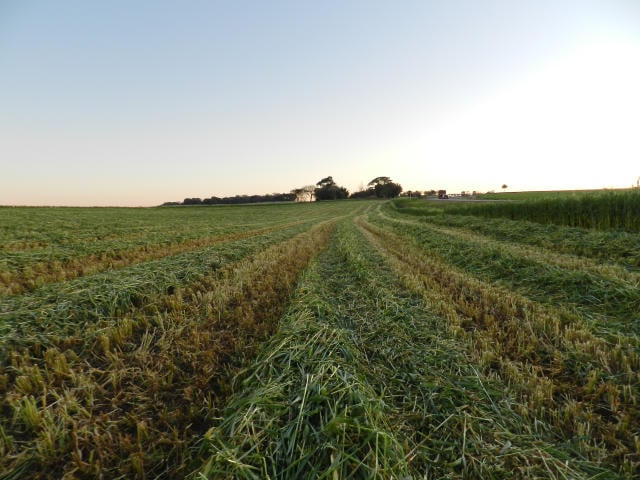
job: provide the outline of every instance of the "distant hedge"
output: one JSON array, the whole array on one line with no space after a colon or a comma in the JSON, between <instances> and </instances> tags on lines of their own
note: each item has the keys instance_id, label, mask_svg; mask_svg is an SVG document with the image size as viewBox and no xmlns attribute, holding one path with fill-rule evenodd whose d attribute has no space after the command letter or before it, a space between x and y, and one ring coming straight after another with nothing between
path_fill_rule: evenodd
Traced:
<instances>
[{"instance_id":1,"label":"distant hedge","mask_svg":"<svg viewBox=\"0 0 640 480\"><path fill-rule=\"evenodd\" d=\"M213 196L212 197L203 199L199 198L186 198L181 202L166 202L161 205L164 206L189 205L225 205L240 204L255 203L274 202L295 201L295 194L289 193L273 193L275 194L255 195L238 195L230 197L223 197L221 198Z\"/></svg>"}]
</instances>

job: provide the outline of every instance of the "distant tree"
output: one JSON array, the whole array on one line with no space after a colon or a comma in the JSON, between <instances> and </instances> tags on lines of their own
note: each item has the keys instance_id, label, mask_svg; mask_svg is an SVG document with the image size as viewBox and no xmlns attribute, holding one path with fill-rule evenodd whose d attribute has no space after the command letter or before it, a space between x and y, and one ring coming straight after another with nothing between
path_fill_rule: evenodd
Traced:
<instances>
[{"instance_id":1,"label":"distant tree","mask_svg":"<svg viewBox=\"0 0 640 480\"><path fill-rule=\"evenodd\" d=\"M503 192L504 190L505 192L508 187L507 184L503 184L501 188L502 188Z\"/></svg>"},{"instance_id":2,"label":"distant tree","mask_svg":"<svg viewBox=\"0 0 640 480\"><path fill-rule=\"evenodd\" d=\"M230 204L263 203L261 202L275 202L292 201L296 199L295 193L273 193L272 194L258 195L237 195L229 197L224 197L220 198L215 196L203 199L197 198L187 198L182 202L167 202L163 203L163 206L176 205L207 205Z\"/></svg>"},{"instance_id":3,"label":"distant tree","mask_svg":"<svg viewBox=\"0 0 640 480\"><path fill-rule=\"evenodd\" d=\"M320 180L316 185L320 187L327 186L335 185L335 183L331 175Z\"/></svg>"},{"instance_id":4,"label":"distant tree","mask_svg":"<svg viewBox=\"0 0 640 480\"><path fill-rule=\"evenodd\" d=\"M371 198L375 198L375 191L372 189L367 189L351 193L350 198L359 199Z\"/></svg>"},{"instance_id":5,"label":"distant tree","mask_svg":"<svg viewBox=\"0 0 640 480\"><path fill-rule=\"evenodd\" d=\"M295 200L295 196L289 193L272 193L270 201L279 202L287 201L291 201Z\"/></svg>"},{"instance_id":6,"label":"distant tree","mask_svg":"<svg viewBox=\"0 0 640 480\"><path fill-rule=\"evenodd\" d=\"M316 185L317 187L315 190L315 198L317 201L326 200L332 200L343 199L348 198L349 194L348 190L344 187L339 186L336 184L331 176L328 176L319 181Z\"/></svg>"},{"instance_id":7,"label":"distant tree","mask_svg":"<svg viewBox=\"0 0 640 480\"><path fill-rule=\"evenodd\" d=\"M376 197L381 198L394 198L400 195L402 191L402 187L399 183L395 183L388 177L381 176L383 177L377 177L369 182L368 186L374 190Z\"/></svg>"},{"instance_id":8,"label":"distant tree","mask_svg":"<svg viewBox=\"0 0 640 480\"><path fill-rule=\"evenodd\" d=\"M386 184L391 182L391 181L390 177L382 176L375 178L368 183L368 186L373 187L375 187L375 185L382 184Z\"/></svg>"},{"instance_id":9,"label":"distant tree","mask_svg":"<svg viewBox=\"0 0 640 480\"><path fill-rule=\"evenodd\" d=\"M361 182L359 186L358 191L351 193L350 198L357 198L361 199L366 198L375 198L375 192L373 188L365 188L364 184Z\"/></svg>"}]
</instances>

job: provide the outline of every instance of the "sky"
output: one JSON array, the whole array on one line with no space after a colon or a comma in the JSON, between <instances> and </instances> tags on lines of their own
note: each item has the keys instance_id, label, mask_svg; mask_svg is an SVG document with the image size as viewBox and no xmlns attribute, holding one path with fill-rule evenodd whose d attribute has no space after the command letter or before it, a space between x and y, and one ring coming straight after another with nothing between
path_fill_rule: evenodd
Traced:
<instances>
[{"instance_id":1,"label":"sky","mask_svg":"<svg viewBox=\"0 0 640 480\"><path fill-rule=\"evenodd\" d=\"M150 206L185 198L285 192L329 177L354 192L377 176L388 176L408 190L499 191L504 183L510 191L631 187L640 176L640 0L419 0L358 1L168 0L0 0L0 205Z\"/></svg>"}]
</instances>

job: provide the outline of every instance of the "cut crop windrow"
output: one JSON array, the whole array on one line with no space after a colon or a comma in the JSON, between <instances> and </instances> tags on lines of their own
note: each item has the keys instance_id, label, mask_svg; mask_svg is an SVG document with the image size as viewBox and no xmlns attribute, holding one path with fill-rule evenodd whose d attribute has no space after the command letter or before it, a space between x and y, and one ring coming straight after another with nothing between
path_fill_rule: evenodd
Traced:
<instances>
[{"instance_id":1,"label":"cut crop windrow","mask_svg":"<svg viewBox=\"0 0 640 480\"><path fill-rule=\"evenodd\" d=\"M593 459L606 458L608 463L619 466L621 472L633 472L640 459L634 426L640 422L640 414L635 406L640 393L640 363L637 339L620 336L616 345L595 337L576 315L533 302L501 287L482 282L445 263L429 251L405 241L392 233L368 223L362 223L372 240L394 266L407 288L422 294L431 308L448 319L451 331L468 340L468 350L487 372L496 372L519 394L524 406L521 413L533 421L542 420L553 428L557 437L575 443L581 454Z\"/></svg>"},{"instance_id":2,"label":"cut crop windrow","mask_svg":"<svg viewBox=\"0 0 640 480\"><path fill-rule=\"evenodd\" d=\"M640 340L637 333L638 235L443 214L455 203L400 200L390 202L348 201L262 206L140 209L0 208L0 278L13 269L36 281L43 265L103 257L129 262L135 255L190 245L194 249L61 282L41 285L27 294L0 297L0 478L306 478L633 479L640 473ZM273 228L261 234L198 248L198 242ZM324 220L339 222L335 230Z\"/></svg>"},{"instance_id":3,"label":"cut crop windrow","mask_svg":"<svg viewBox=\"0 0 640 480\"><path fill-rule=\"evenodd\" d=\"M12 353L10 366L2 376L3 399L0 410L13 413L9 422L3 422L1 471L24 478L61 478L65 476L112 478L174 478L183 476L190 461L191 445L204 431L226 397L234 372L253 356L258 344L270 335L275 328L299 273L325 243L332 227L327 222L292 238L266 247L261 252L199 278L197 282L154 300L152 310L148 304L132 310L117 323L85 335L86 346L80 358L74 351L56 347L42 348L39 356L24 350Z\"/></svg>"},{"instance_id":4,"label":"cut crop windrow","mask_svg":"<svg viewBox=\"0 0 640 480\"><path fill-rule=\"evenodd\" d=\"M633 285L640 285L640 272L630 271L627 267L610 262L604 263L595 259L567 252L563 253L545 247L528 244L520 244L516 242L494 238L486 232L478 233L471 227L464 224L455 224L450 226L445 222L436 222L429 218L429 228L439 233L470 243L479 243L486 247L504 251L512 255L571 270L579 270L601 276L615 282L621 281ZM379 216L401 223L405 223L417 227L424 226L424 220L413 217L409 219L389 216L386 212L379 211Z\"/></svg>"},{"instance_id":5,"label":"cut crop windrow","mask_svg":"<svg viewBox=\"0 0 640 480\"><path fill-rule=\"evenodd\" d=\"M75 341L83 342L87 327L97 322L99 328L115 323L132 307L150 304L153 298L173 292L205 275L210 275L228 263L237 261L245 256L290 237L309 228L309 224L298 224L294 226L230 242L220 243L204 249L180 254L131 266L114 272L105 272L61 283L50 285L32 293L0 300L0 366L4 361L8 351L21 345L35 349L63 340L68 349Z\"/></svg>"},{"instance_id":6,"label":"cut crop windrow","mask_svg":"<svg viewBox=\"0 0 640 480\"><path fill-rule=\"evenodd\" d=\"M464 349L446 329L445 320L427 312L421 300L398 287L397 278L351 224L341 224L330 244L306 273L278 332L262 350L260 357L243 373L224 415L206 435L199 455L204 456L200 476L207 478L287 479L319 478L589 478L594 474L617 475L571 454L564 446L547 443L518 413L505 393L507 387L484 375L461 353Z\"/></svg>"},{"instance_id":7,"label":"cut crop windrow","mask_svg":"<svg viewBox=\"0 0 640 480\"><path fill-rule=\"evenodd\" d=\"M304 221L296 221L288 224L254 230L247 230L210 237L202 237L184 240L172 243L147 244L141 247L102 251L98 254L83 256L75 256L64 261L54 260L32 264L26 267L5 271L1 276L0 295L14 295L34 290L49 282L60 282L108 270L116 270L127 266L191 251L203 249L224 242L229 242L264 234L308 222Z\"/></svg>"},{"instance_id":8,"label":"cut crop windrow","mask_svg":"<svg viewBox=\"0 0 640 480\"><path fill-rule=\"evenodd\" d=\"M637 234L615 230L601 231L538 223L500 218L486 218L460 214L456 215L447 214L450 208L435 211L430 202L414 202L412 207L394 208L392 204L388 204L383 207L385 214L397 217L409 218L406 214L413 213L414 217L430 224L460 228L489 237L510 242L536 246L562 253L587 257L604 264L616 263L627 269L637 270L640 266L640 238Z\"/></svg>"},{"instance_id":9,"label":"cut crop windrow","mask_svg":"<svg viewBox=\"0 0 640 480\"><path fill-rule=\"evenodd\" d=\"M523 256L488 243L450 236L428 225L394 221L380 216L371 217L372 222L391 229L405 239L417 244L451 264L485 281L497 282L534 300L552 305L574 310L605 337L613 330L636 335L640 333L640 289L637 282L603 276L598 273L573 269L547 263L542 259Z\"/></svg>"},{"instance_id":10,"label":"cut crop windrow","mask_svg":"<svg viewBox=\"0 0 640 480\"><path fill-rule=\"evenodd\" d=\"M225 208L167 210L174 214L171 218L174 223L149 224L149 220L167 212L156 209L141 209L133 214L127 209L119 209L118 213L124 214L124 219L117 222L109 219L110 209L97 209L93 211L96 222L88 225L91 216L80 223L69 215L77 212L81 217L87 213L82 210L71 209L65 216L54 210L51 216L59 215L66 220L60 227L66 229L64 236L59 230L46 237L48 243L43 243L40 248L20 248L21 241L14 238L17 232L11 230L11 222L17 220L6 214L8 240L0 248L0 295L14 295L34 290L50 282L59 282L107 270L113 270L133 264L206 247L222 241L229 241L288 227L298 223L314 224L341 212L337 208L312 211L303 208L293 213L288 206L280 206L274 211L282 210L289 213L292 219L271 213L259 222L253 222L251 206L243 209L243 215L250 223L241 223L234 217L232 222L224 216ZM8 210L26 221L20 214L25 212L20 209ZM57 228L58 223L48 226L38 226L42 230ZM5 213L0 207L0 218ZM26 210L38 214L38 210ZM111 226L113 230L104 229Z\"/></svg>"}]
</instances>

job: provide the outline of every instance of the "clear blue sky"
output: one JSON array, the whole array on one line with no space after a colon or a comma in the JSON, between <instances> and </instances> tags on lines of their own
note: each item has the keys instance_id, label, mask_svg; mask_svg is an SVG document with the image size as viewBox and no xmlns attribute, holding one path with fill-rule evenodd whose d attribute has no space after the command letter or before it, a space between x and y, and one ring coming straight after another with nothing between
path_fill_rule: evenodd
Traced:
<instances>
[{"instance_id":1,"label":"clear blue sky","mask_svg":"<svg viewBox=\"0 0 640 480\"><path fill-rule=\"evenodd\" d=\"M134 1L0 0L0 204L71 205L152 205L183 198L285 192L330 176L352 191L377 176L389 176L407 189L498 190L504 182L512 190L629 187L640 175L640 0L591 0L293 1Z\"/></svg>"}]
</instances>

